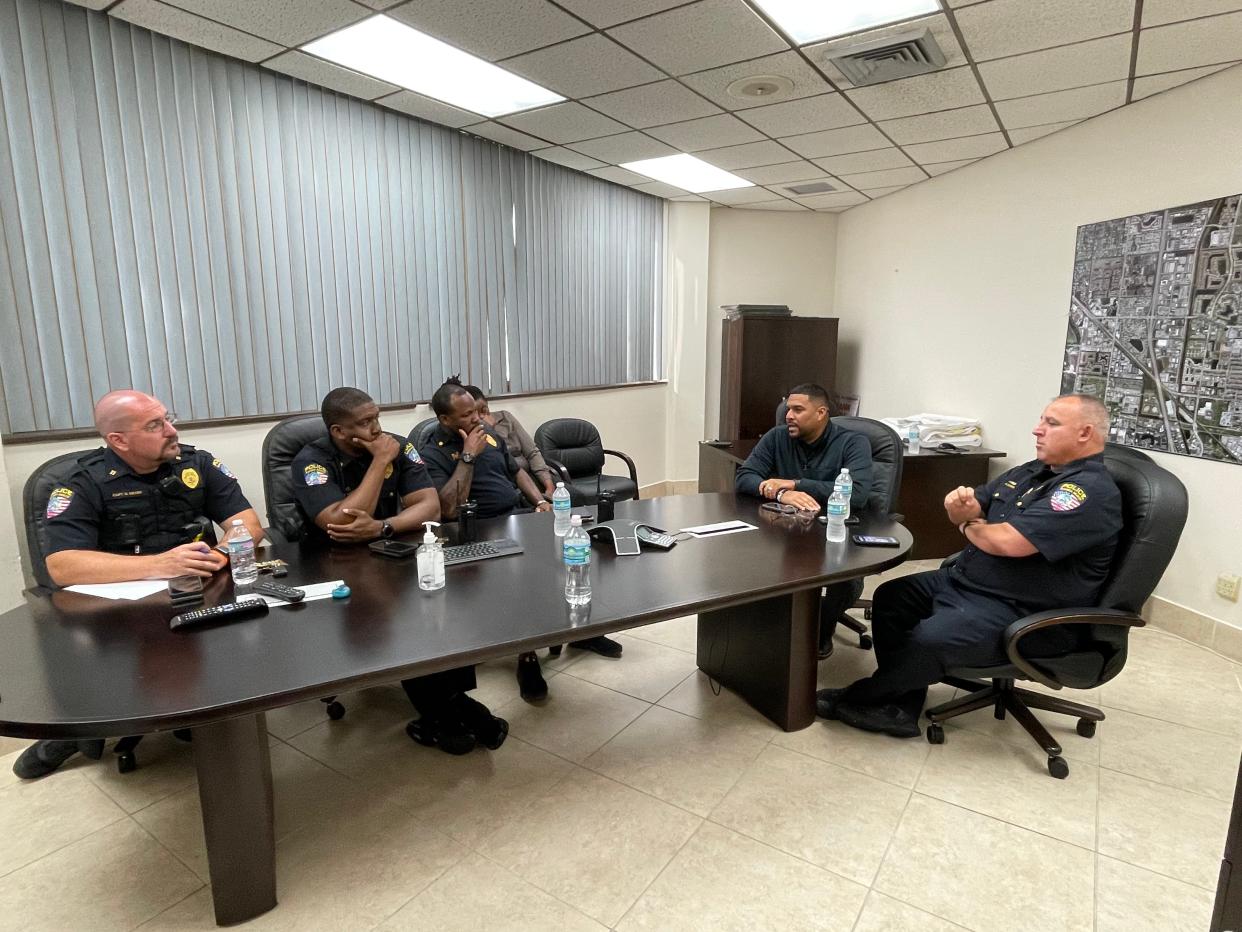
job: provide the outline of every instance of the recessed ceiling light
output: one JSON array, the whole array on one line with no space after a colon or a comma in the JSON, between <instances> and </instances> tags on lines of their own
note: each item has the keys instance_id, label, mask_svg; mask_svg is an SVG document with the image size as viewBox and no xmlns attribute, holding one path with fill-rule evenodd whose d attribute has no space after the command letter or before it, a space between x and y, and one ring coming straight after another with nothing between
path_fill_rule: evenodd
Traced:
<instances>
[{"instance_id":1,"label":"recessed ceiling light","mask_svg":"<svg viewBox=\"0 0 1242 932\"><path fill-rule=\"evenodd\" d=\"M675 186L689 192L696 193L754 186L750 182L693 156L684 154L624 163L620 167Z\"/></svg>"},{"instance_id":2,"label":"recessed ceiling light","mask_svg":"<svg viewBox=\"0 0 1242 932\"><path fill-rule=\"evenodd\" d=\"M308 43L302 47L304 51L354 70L470 111L492 117L556 103L566 98L384 15L377 15Z\"/></svg>"},{"instance_id":3,"label":"recessed ceiling light","mask_svg":"<svg viewBox=\"0 0 1242 932\"><path fill-rule=\"evenodd\" d=\"M760 8L799 45L868 29L917 16L940 11L941 7L939 0L828 0L751 0Z\"/></svg>"}]
</instances>

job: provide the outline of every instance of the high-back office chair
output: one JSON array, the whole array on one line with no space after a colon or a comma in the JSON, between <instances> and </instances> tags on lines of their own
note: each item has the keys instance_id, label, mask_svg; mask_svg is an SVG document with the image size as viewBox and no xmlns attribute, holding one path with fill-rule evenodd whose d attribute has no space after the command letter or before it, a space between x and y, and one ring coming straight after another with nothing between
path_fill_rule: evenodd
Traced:
<instances>
[{"instance_id":1,"label":"high-back office chair","mask_svg":"<svg viewBox=\"0 0 1242 932\"><path fill-rule=\"evenodd\" d=\"M1146 624L1138 614L1159 581L1175 551L1187 516L1187 493L1181 481L1141 452L1109 443L1104 452L1105 465L1121 491L1123 525L1110 574L1097 605L1050 610L1022 618L1009 625L1003 635L1009 662L982 668L957 668L949 671L944 682L970 691L969 695L927 710L929 743L942 744L946 740L942 721L991 705L998 720L1011 713L1047 754L1049 774L1063 780L1069 773L1059 745L1031 712L1031 708L1077 716L1077 734L1090 738L1106 715L1098 709L1014 686L1015 680L1031 680L1052 688L1090 689L1109 681L1121 671L1126 661L1129 629ZM1079 625L1077 646L1071 651L1051 656L1037 648L1038 637L1027 639L1039 631L1061 625Z\"/></svg>"},{"instance_id":2,"label":"high-back office chair","mask_svg":"<svg viewBox=\"0 0 1242 932\"><path fill-rule=\"evenodd\" d=\"M896 510L902 482L904 449L899 435L889 426L877 420L862 417L841 415L831 417L831 422L843 428L860 433L866 437L870 445L873 463L872 486L866 507L872 514L887 515L897 522L903 518ZM843 615L838 622L859 635L859 647L864 650L872 649L872 639L865 624L848 615ZM857 599L852 607L863 609L866 619L871 617L871 599ZM783 399L776 409L776 426L784 426L787 407Z\"/></svg>"},{"instance_id":3,"label":"high-back office chair","mask_svg":"<svg viewBox=\"0 0 1242 932\"><path fill-rule=\"evenodd\" d=\"M534 439L545 460L570 492L572 505L596 504L601 491L612 492L616 501L639 499L639 492L635 462L623 452L604 448L597 428L590 421L574 418L558 418L543 423L535 432ZM602 474L606 455L614 456L624 461L628 468L629 478Z\"/></svg>"},{"instance_id":4,"label":"high-back office chair","mask_svg":"<svg viewBox=\"0 0 1242 932\"><path fill-rule=\"evenodd\" d=\"M420 451L430 439L439 423L438 417L432 416L418 423L408 434L408 440L414 444L416 450Z\"/></svg>"}]
</instances>

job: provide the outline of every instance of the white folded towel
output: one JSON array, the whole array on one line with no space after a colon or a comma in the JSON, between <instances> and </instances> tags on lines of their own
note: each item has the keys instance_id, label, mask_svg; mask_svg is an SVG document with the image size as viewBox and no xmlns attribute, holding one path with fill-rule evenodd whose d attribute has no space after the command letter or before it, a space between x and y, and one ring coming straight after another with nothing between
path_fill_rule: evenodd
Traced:
<instances>
[{"instance_id":1,"label":"white folded towel","mask_svg":"<svg viewBox=\"0 0 1242 932\"><path fill-rule=\"evenodd\" d=\"M911 424L918 427L921 446L933 446L943 443L949 443L961 447L979 447L983 444L980 423L977 419L958 416L921 413L903 417L881 419L883 423L890 425L904 440Z\"/></svg>"}]
</instances>

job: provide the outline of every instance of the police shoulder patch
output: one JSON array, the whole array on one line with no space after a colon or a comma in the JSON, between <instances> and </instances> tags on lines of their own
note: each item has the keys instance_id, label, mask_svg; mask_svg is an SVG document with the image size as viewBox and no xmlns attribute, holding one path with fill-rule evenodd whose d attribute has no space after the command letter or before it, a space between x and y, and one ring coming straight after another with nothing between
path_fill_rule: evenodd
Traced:
<instances>
[{"instance_id":1,"label":"police shoulder patch","mask_svg":"<svg viewBox=\"0 0 1242 932\"><path fill-rule=\"evenodd\" d=\"M235 474L218 458L214 458L211 463L217 470L230 479L236 479Z\"/></svg>"},{"instance_id":2,"label":"police shoulder patch","mask_svg":"<svg viewBox=\"0 0 1242 932\"><path fill-rule=\"evenodd\" d=\"M310 463L304 469L304 481L307 486L315 486L327 484L328 479L328 472L324 466L316 463Z\"/></svg>"},{"instance_id":3,"label":"police shoulder patch","mask_svg":"<svg viewBox=\"0 0 1242 932\"><path fill-rule=\"evenodd\" d=\"M70 506L74 493L72 489L61 487L53 490L50 494L46 509L46 518L50 520L60 515Z\"/></svg>"},{"instance_id":4,"label":"police shoulder patch","mask_svg":"<svg viewBox=\"0 0 1242 932\"><path fill-rule=\"evenodd\" d=\"M1063 483L1050 495L1050 505L1053 510L1060 512L1071 511L1079 507L1087 498L1086 492L1079 486L1073 483Z\"/></svg>"},{"instance_id":5,"label":"police shoulder patch","mask_svg":"<svg viewBox=\"0 0 1242 932\"><path fill-rule=\"evenodd\" d=\"M421 464L423 461L417 450L412 442L407 442L403 452L407 459L411 462L417 464Z\"/></svg>"},{"instance_id":6,"label":"police shoulder patch","mask_svg":"<svg viewBox=\"0 0 1242 932\"><path fill-rule=\"evenodd\" d=\"M193 467L187 467L181 471L181 481L187 488L192 490L198 487L200 480L200 475Z\"/></svg>"}]
</instances>

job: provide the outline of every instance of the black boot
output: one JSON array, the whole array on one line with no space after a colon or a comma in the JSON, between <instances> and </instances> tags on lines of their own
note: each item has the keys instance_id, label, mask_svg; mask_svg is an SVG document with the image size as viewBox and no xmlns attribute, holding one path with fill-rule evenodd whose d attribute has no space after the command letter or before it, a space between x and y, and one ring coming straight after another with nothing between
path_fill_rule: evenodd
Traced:
<instances>
[{"instance_id":1,"label":"black boot","mask_svg":"<svg viewBox=\"0 0 1242 932\"><path fill-rule=\"evenodd\" d=\"M20 778L28 780L43 777L55 771L75 754L81 752L92 759L98 760L102 754L104 739L87 739L82 741L44 740L38 741L21 754L13 766L13 773Z\"/></svg>"}]
</instances>

